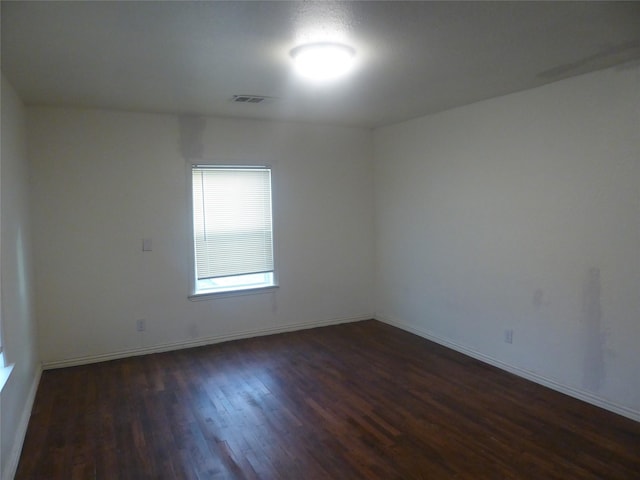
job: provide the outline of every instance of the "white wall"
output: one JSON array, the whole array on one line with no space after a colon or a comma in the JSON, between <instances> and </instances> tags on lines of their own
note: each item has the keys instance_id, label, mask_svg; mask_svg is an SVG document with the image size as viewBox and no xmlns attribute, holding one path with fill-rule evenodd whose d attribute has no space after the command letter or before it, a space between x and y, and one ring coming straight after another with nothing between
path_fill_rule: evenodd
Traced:
<instances>
[{"instance_id":1,"label":"white wall","mask_svg":"<svg viewBox=\"0 0 640 480\"><path fill-rule=\"evenodd\" d=\"M265 332L371 317L373 313L373 209L371 132L363 129L324 127L270 122L207 118L204 131L174 116L33 107L28 109L28 144L31 163L37 300L36 304L42 360L45 366L63 365L163 346L211 341ZM189 301L189 226L187 193L187 169L184 154L220 161L244 161L273 166L276 257L280 288L274 293ZM142 237L152 237L153 252L141 252ZM139 334L135 329L136 319L146 319L147 331Z\"/></svg>"},{"instance_id":2,"label":"white wall","mask_svg":"<svg viewBox=\"0 0 640 480\"><path fill-rule=\"evenodd\" d=\"M628 415L640 419L640 133L640 69L636 64L605 70L380 129L374 132L377 264L376 283L377 317L459 348ZM513 344L504 343L504 329L514 329Z\"/></svg>"},{"instance_id":3,"label":"white wall","mask_svg":"<svg viewBox=\"0 0 640 480\"><path fill-rule=\"evenodd\" d=\"M640 276L640 184L639 68L628 66L601 71L377 130L373 136L366 130L281 123L208 118L202 135L175 116L36 107L28 108L28 144L31 163L37 310L42 361L53 367L162 348L369 317L374 309L372 278L376 269L375 316L630 416L640 418L639 348ZM274 293L189 302L189 248L186 149L205 159L271 163L274 167L274 203L280 288ZM153 252L141 252L142 237L153 238ZM503 343L504 329L514 329L514 344ZM147 332L135 332L135 320L146 318ZM374 210L376 259L373 251Z\"/></svg>"},{"instance_id":4,"label":"white wall","mask_svg":"<svg viewBox=\"0 0 640 480\"><path fill-rule=\"evenodd\" d=\"M0 223L0 250L2 292L1 297L1 314L3 330L3 341L7 362L15 365L12 374L2 391L0 411L1 436L0 453L2 478L12 478L23 441L40 371L36 341L36 326L33 311L33 293L31 267L28 188L29 181L25 139L25 114L23 105L10 84L2 76L1 93L2 104L1 108Z\"/></svg>"}]
</instances>

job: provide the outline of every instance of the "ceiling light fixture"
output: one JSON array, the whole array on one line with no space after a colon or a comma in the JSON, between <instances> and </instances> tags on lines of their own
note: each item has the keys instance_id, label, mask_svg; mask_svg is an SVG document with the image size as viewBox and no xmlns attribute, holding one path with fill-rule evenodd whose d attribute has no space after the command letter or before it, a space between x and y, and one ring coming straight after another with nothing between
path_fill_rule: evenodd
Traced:
<instances>
[{"instance_id":1,"label":"ceiling light fixture","mask_svg":"<svg viewBox=\"0 0 640 480\"><path fill-rule=\"evenodd\" d=\"M342 76L351 70L356 52L352 47L338 43L323 42L321 43L311 43L298 46L291 50L290 54L295 64L296 70L303 76L315 81L322 81L331 80Z\"/></svg>"}]
</instances>

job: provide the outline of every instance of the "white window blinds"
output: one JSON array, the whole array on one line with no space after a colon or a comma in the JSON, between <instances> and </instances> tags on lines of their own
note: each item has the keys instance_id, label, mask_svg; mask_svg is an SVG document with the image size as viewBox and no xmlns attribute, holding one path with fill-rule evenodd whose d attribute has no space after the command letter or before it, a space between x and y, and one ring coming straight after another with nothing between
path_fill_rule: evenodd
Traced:
<instances>
[{"instance_id":1,"label":"white window blinds","mask_svg":"<svg viewBox=\"0 0 640 480\"><path fill-rule=\"evenodd\" d=\"M194 166L192 170L193 188L193 207L196 277L199 280L267 272L273 272L272 213L271 206L271 170L266 167L232 167Z\"/></svg>"}]
</instances>

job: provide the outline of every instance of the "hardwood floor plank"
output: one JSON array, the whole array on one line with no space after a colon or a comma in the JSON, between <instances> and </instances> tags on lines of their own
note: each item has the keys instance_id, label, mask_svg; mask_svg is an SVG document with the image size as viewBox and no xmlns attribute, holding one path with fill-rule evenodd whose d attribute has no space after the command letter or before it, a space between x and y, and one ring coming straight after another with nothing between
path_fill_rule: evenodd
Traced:
<instances>
[{"instance_id":1,"label":"hardwood floor plank","mask_svg":"<svg viewBox=\"0 0 640 480\"><path fill-rule=\"evenodd\" d=\"M640 424L550 390L400 330L375 321L359 322L44 372L37 393L16 479L297 479L607 479L640 479Z\"/></svg>"}]
</instances>

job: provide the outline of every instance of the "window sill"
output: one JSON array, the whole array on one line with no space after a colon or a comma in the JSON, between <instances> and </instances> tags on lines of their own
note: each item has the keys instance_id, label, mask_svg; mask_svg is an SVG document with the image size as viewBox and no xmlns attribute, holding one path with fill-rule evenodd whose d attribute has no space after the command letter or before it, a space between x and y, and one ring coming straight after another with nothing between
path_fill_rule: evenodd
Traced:
<instances>
[{"instance_id":1,"label":"window sill","mask_svg":"<svg viewBox=\"0 0 640 480\"><path fill-rule=\"evenodd\" d=\"M14 367L14 364L10 364L10 365L2 367L0 367L0 392L2 392L5 386L9 379Z\"/></svg>"},{"instance_id":2,"label":"window sill","mask_svg":"<svg viewBox=\"0 0 640 480\"><path fill-rule=\"evenodd\" d=\"M270 285L268 286L234 290L216 291L197 293L192 294L188 298L192 301L197 301L210 300L216 298L232 297L250 295L269 293L278 289L280 285Z\"/></svg>"}]
</instances>

